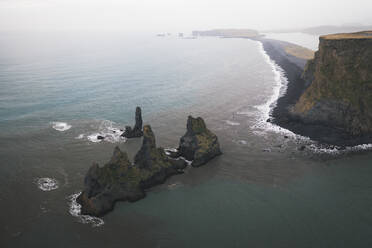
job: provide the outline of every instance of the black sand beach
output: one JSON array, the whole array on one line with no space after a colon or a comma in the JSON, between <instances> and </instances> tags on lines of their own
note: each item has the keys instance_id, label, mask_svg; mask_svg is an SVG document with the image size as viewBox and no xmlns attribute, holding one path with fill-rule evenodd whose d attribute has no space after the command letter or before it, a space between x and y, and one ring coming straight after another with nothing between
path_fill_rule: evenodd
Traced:
<instances>
[{"instance_id":1,"label":"black sand beach","mask_svg":"<svg viewBox=\"0 0 372 248\"><path fill-rule=\"evenodd\" d=\"M348 146L355 146L357 145L371 143L372 139L371 137L353 137L344 132L345 131L334 127L321 125L303 123L299 120L293 117L289 112L289 108L295 104L308 86L301 76L307 61L289 54L285 52L285 47L293 44L283 41L268 39L258 39L263 45L265 51L275 63L283 69L288 82L286 93L278 99L276 107L272 110L272 118L268 120L273 123L300 135L311 138L313 140L330 147L337 146L342 149Z\"/></svg>"}]
</instances>

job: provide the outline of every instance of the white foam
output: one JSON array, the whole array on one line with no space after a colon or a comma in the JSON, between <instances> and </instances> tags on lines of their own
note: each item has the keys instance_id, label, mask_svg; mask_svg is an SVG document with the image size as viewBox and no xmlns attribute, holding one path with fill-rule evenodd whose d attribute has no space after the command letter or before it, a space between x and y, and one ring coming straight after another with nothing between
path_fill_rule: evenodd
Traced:
<instances>
[{"instance_id":1,"label":"white foam","mask_svg":"<svg viewBox=\"0 0 372 248\"><path fill-rule=\"evenodd\" d=\"M170 154L171 156L171 152L176 152L179 150L176 148L164 148L164 150L165 154L169 156Z\"/></svg>"},{"instance_id":2,"label":"white foam","mask_svg":"<svg viewBox=\"0 0 372 248\"><path fill-rule=\"evenodd\" d=\"M87 134L80 134L77 138L81 137L82 138L86 137L87 140L94 143L98 143L104 141L112 143L116 143L125 142L127 138L120 136L122 135L124 131L123 131L118 127L116 127L116 123L108 120L103 120L100 124L97 131ZM103 139L98 139L98 135L103 137Z\"/></svg>"},{"instance_id":3,"label":"white foam","mask_svg":"<svg viewBox=\"0 0 372 248\"><path fill-rule=\"evenodd\" d=\"M229 120L225 120L226 124L233 126L237 126L241 124L240 123L231 121Z\"/></svg>"},{"instance_id":4,"label":"white foam","mask_svg":"<svg viewBox=\"0 0 372 248\"><path fill-rule=\"evenodd\" d=\"M52 178L47 178L48 177L44 178L37 178L35 181L35 183L39 186L37 187L43 191L51 191L57 189L59 186L59 184L57 180Z\"/></svg>"},{"instance_id":5,"label":"white foam","mask_svg":"<svg viewBox=\"0 0 372 248\"><path fill-rule=\"evenodd\" d=\"M320 145L313 144L309 146L310 150L311 150L315 153L320 154L327 154L336 155L348 153L352 152L363 151L367 151L372 150L372 144L362 144L354 146L341 147L339 146L327 147L323 147Z\"/></svg>"},{"instance_id":6,"label":"white foam","mask_svg":"<svg viewBox=\"0 0 372 248\"><path fill-rule=\"evenodd\" d=\"M174 189L178 188L178 187L182 186L182 183L178 182L175 183L167 185L167 188L171 190Z\"/></svg>"},{"instance_id":7,"label":"white foam","mask_svg":"<svg viewBox=\"0 0 372 248\"><path fill-rule=\"evenodd\" d=\"M271 116L273 109L277 106L277 101L285 92L287 88L288 81L282 68L273 61L266 52L263 47L263 43L259 42L259 48L265 60L271 67L274 74L274 81L273 92L267 101L260 105L254 106L258 111L259 113L257 122L252 126L253 132L259 135L265 135L270 132L278 133L282 135L285 135L291 138L302 140L308 142L310 139L304 136L298 135L287 129L286 129L267 121Z\"/></svg>"},{"instance_id":8,"label":"white foam","mask_svg":"<svg viewBox=\"0 0 372 248\"><path fill-rule=\"evenodd\" d=\"M252 113L249 111L239 111L235 113L238 115L250 116Z\"/></svg>"},{"instance_id":9,"label":"white foam","mask_svg":"<svg viewBox=\"0 0 372 248\"><path fill-rule=\"evenodd\" d=\"M260 112L259 118L256 124L251 127L255 130L253 132L260 135L264 135L269 132L278 133L303 142L311 143L308 147L310 150L316 153L325 153L334 155L337 154L348 152L364 150L372 150L372 144L363 144L355 146L350 146L345 148L337 147L338 146L330 147L325 147L320 145L313 141L308 137L296 134L289 130L281 127L272 123L267 121L270 117L273 110L276 107L277 101L285 92L287 88L288 80L285 75L284 70L271 59L264 49L263 44L259 41L259 48L263 56L266 61L271 67L274 74L274 79L275 83L273 89L273 93L270 97L265 103L261 105L255 106Z\"/></svg>"},{"instance_id":10,"label":"white foam","mask_svg":"<svg viewBox=\"0 0 372 248\"><path fill-rule=\"evenodd\" d=\"M192 160L188 160L185 158L181 156L178 158L176 159L181 159L185 161L187 164L187 165L191 165L193 161Z\"/></svg>"},{"instance_id":11,"label":"white foam","mask_svg":"<svg viewBox=\"0 0 372 248\"><path fill-rule=\"evenodd\" d=\"M92 142L95 143L101 142L102 140L103 139L98 139L98 136L102 136L102 134L98 133L92 133L94 134L87 135L87 139Z\"/></svg>"},{"instance_id":12,"label":"white foam","mask_svg":"<svg viewBox=\"0 0 372 248\"><path fill-rule=\"evenodd\" d=\"M171 153L169 152L176 152L179 150L176 148L165 148L164 150L167 156L168 154L168 157ZM193 161L188 160L181 156L177 158L174 159L177 160L181 159L183 160L189 165L191 165Z\"/></svg>"},{"instance_id":13,"label":"white foam","mask_svg":"<svg viewBox=\"0 0 372 248\"><path fill-rule=\"evenodd\" d=\"M63 122L51 122L52 128L58 131L61 131L62 132L67 130L71 128L71 125L67 124L69 123Z\"/></svg>"},{"instance_id":14,"label":"white foam","mask_svg":"<svg viewBox=\"0 0 372 248\"><path fill-rule=\"evenodd\" d=\"M85 135L83 134L81 134L77 136L76 139L83 139Z\"/></svg>"},{"instance_id":15,"label":"white foam","mask_svg":"<svg viewBox=\"0 0 372 248\"><path fill-rule=\"evenodd\" d=\"M81 206L76 200L81 193L82 192L78 192L78 193L73 194L66 198L69 200L69 213L73 216L78 218L81 223L86 224L90 224L94 227L98 227L104 224L104 223L103 219L96 217L88 215L82 215L81 212Z\"/></svg>"}]
</instances>

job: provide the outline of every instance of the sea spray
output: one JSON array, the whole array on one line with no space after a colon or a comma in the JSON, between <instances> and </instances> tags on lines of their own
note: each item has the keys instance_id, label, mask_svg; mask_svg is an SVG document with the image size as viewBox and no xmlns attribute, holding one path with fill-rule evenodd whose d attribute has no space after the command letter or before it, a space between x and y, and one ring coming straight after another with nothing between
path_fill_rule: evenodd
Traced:
<instances>
[{"instance_id":1,"label":"sea spray","mask_svg":"<svg viewBox=\"0 0 372 248\"><path fill-rule=\"evenodd\" d=\"M37 178L36 177L35 182L40 190L45 191L51 191L59 188L59 184L57 180L52 178L45 177L43 178Z\"/></svg>"},{"instance_id":2,"label":"sea spray","mask_svg":"<svg viewBox=\"0 0 372 248\"><path fill-rule=\"evenodd\" d=\"M284 134L293 138L309 141L308 137L301 136L294 133L289 130L267 121L271 116L273 109L276 107L278 99L286 92L287 88L288 80L285 75L284 70L271 59L264 49L263 44L259 41L259 49L265 60L270 66L274 75L274 79L273 92L269 98L266 102L260 105L254 107L261 112L260 116L257 123L252 126L253 129L260 130L257 132L267 132L271 131L277 133Z\"/></svg>"},{"instance_id":3,"label":"sea spray","mask_svg":"<svg viewBox=\"0 0 372 248\"><path fill-rule=\"evenodd\" d=\"M88 215L82 215L81 212L81 206L77 201L78 196L82 193L80 192L78 192L67 197L69 208L69 213L73 216L77 218L78 218L79 222L83 223L84 224L91 224L93 228L94 227L98 227L104 224L104 223L103 219L96 217Z\"/></svg>"},{"instance_id":4,"label":"sea spray","mask_svg":"<svg viewBox=\"0 0 372 248\"><path fill-rule=\"evenodd\" d=\"M104 121L101 121L99 126L97 130L92 133L86 133L80 134L75 138L78 139L82 139L86 138L89 141L94 143L98 143L103 141L111 143L116 143L125 142L127 138L120 136L123 134L124 130L119 127L115 122L107 120L102 120ZM100 139L97 137L101 136L102 138Z\"/></svg>"},{"instance_id":5,"label":"sea spray","mask_svg":"<svg viewBox=\"0 0 372 248\"><path fill-rule=\"evenodd\" d=\"M70 129L72 126L65 122L51 122L52 128L58 131L62 132Z\"/></svg>"},{"instance_id":6,"label":"sea spray","mask_svg":"<svg viewBox=\"0 0 372 248\"><path fill-rule=\"evenodd\" d=\"M258 42L259 48L265 60L271 67L274 74L274 81L273 92L269 99L263 104L254 107L259 110L261 114L259 118L257 123L252 126L254 130L253 132L259 135L263 135L270 131L284 135L308 144L306 147L311 151L318 154L328 154L335 155L352 152L361 151L372 150L372 144L364 144L353 146L343 147L318 144L317 142L313 141L308 137L296 134L289 130L267 121L271 116L273 109L276 107L278 99L286 92L288 83L288 79L285 75L284 70L274 61L269 56L264 49L262 42Z\"/></svg>"}]
</instances>

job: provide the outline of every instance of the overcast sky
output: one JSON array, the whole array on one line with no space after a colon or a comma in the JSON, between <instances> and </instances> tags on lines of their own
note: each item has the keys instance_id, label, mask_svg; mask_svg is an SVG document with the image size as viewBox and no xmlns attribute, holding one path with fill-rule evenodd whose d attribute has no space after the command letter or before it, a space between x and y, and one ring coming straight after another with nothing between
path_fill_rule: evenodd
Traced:
<instances>
[{"instance_id":1,"label":"overcast sky","mask_svg":"<svg viewBox=\"0 0 372 248\"><path fill-rule=\"evenodd\" d=\"M157 32L190 31L196 29L225 28L248 28L261 29L306 27L327 24L339 25L351 23L372 24L372 0L308 0L304 1L300 0L0 0L0 29L4 30L21 29L116 29L128 31L153 31Z\"/></svg>"}]
</instances>

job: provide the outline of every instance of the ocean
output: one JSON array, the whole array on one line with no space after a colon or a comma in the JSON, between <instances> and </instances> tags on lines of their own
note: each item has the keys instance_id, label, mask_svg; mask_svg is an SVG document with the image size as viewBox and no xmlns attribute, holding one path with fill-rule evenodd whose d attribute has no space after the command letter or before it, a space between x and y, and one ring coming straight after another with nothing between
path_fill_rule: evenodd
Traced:
<instances>
[{"instance_id":1,"label":"ocean","mask_svg":"<svg viewBox=\"0 0 372 248\"><path fill-rule=\"evenodd\" d=\"M151 34L134 34L81 32L38 32L34 33L4 32L0 36L0 234L0 247L299 247L372 247L372 215L372 156L370 152L357 151L345 153L320 148L307 138L298 136L266 121L279 96L285 91L286 75L266 54L260 42L247 39L226 39L214 38L180 39L174 36L156 37ZM179 139L185 132L187 115L204 117L208 128L218 135L223 155L198 168L188 168L184 174L171 177L163 184L149 190L145 199L132 203L118 202L113 211L101 218L79 215L79 206L74 200L83 187L85 173L94 161L103 165L111 156L114 147L118 146L133 158L141 144L141 139L123 139L117 134L125 126L134 124L135 106L141 106L144 122L151 125L156 137L157 145L167 148L177 147ZM106 136L104 141L97 140L97 135Z\"/></svg>"}]
</instances>

